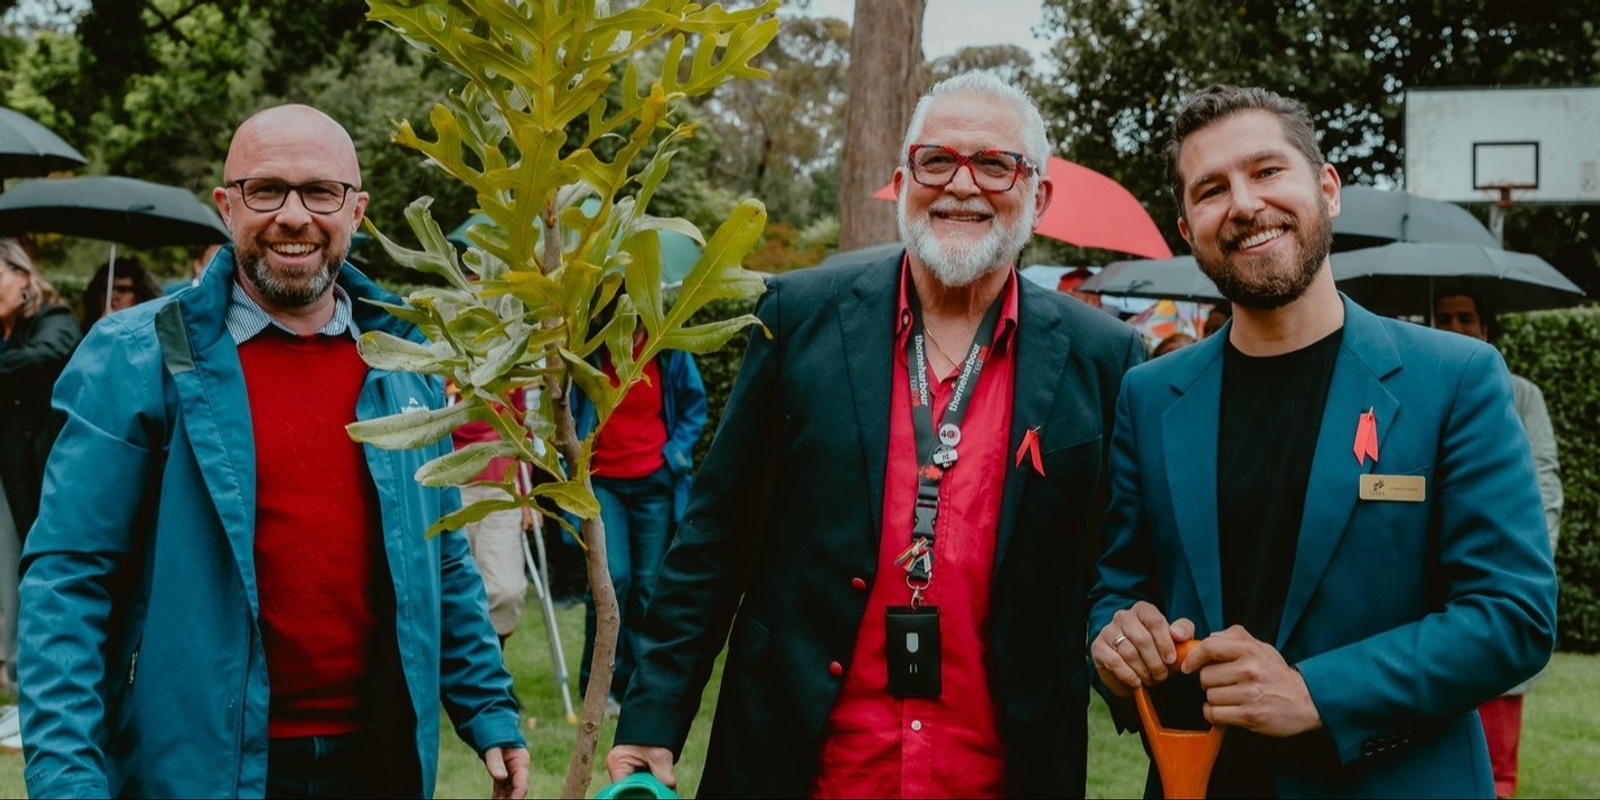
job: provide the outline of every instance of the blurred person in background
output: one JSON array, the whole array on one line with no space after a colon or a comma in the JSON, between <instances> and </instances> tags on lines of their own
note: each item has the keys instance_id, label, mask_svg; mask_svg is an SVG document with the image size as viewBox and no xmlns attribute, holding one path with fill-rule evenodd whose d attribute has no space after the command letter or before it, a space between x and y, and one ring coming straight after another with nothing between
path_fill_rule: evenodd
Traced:
<instances>
[{"instance_id":1,"label":"blurred person in background","mask_svg":"<svg viewBox=\"0 0 1600 800\"><path fill-rule=\"evenodd\" d=\"M51 390L79 340L78 326L71 310L62 304L55 290L38 272L30 257L14 239L0 239L0 482L4 488L0 511L0 691L10 693L15 691L16 625L18 610L18 567L21 543L38 514L45 462L60 428L49 407ZM0 746L18 743L17 712L13 706L0 713Z\"/></svg>"},{"instance_id":2,"label":"blurred person in background","mask_svg":"<svg viewBox=\"0 0 1600 800\"><path fill-rule=\"evenodd\" d=\"M1176 332L1162 339L1152 351L1152 358L1169 353L1196 342L1195 337L1183 332Z\"/></svg>"},{"instance_id":3,"label":"blurred person in background","mask_svg":"<svg viewBox=\"0 0 1600 800\"><path fill-rule=\"evenodd\" d=\"M1552 557L1557 547L1564 499L1561 481L1557 442L1542 390L1525 377L1511 373L1513 400L1517 415L1526 431L1534 458L1537 481L1542 501ZM1522 716L1523 696L1537 679L1537 675L1478 707L1488 744L1497 797L1508 798L1515 795L1518 772L1518 755ZM1489 342L1498 331L1492 311L1481 296L1464 286L1446 287L1436 296L1434 308L1434 327Z\"/></svg>"},{"instance_id":4,"label":"blurred person in background","mask_svg":"<svg viewBox=\"0 0 1600 800\"><path fill-rule=\"evenodd\" d=\"M1087 304L1097 308L1103 308L1101 296L1095 292L1084 291L1079 288L1083 282L1094 276L1094 272L1085 267L1079 267L1064 273L1058 281L1057 290L1073 297Z\"/></svg>"},{"instance_id":5,"label":"blurred person in background","mask_svg":"<svg viewBox=\"0 0 1600 800\"><path fill-rule=\"evenodd\" d=\"M531 508L495 510L479 521L466 523L464 529L484 582L492 625L503 649L507 640L515 631L522 612L528 581L525 569L523 542L524 532L534 526ZM468 484L460 486L463 506L486 500L510 500L506 492L494 483L523 482L519 472L519 462L515 457L497 456ZM500 437L490 420L476 419L460 425L452 434L454 447L459 450L473 443L498 441ZM519 419L526 416L525 390L517 389L511 392L511 410ZM451 403L457 402L458 390L452 383L447 390ZM543 442L535 437L533 446L542 448Z\"/></svg>"},{"instance_id":6,"label":"blurred person in background","mask_svg":"<svg viewBox=\"0 0 1600 800\"><path fill-rule=\"evenodd\" d=\"M596 437L592 462L592 486L601 507L609 570L622 619L616 647L615 667L606 712L615 717L637 664L638 631L671 536L686 507L693 473L692 451L705 426L707 403L702 378L690 353L665 349L646 365L643 380L632 385ZM580 695L586 692L597 631L597 619L592 593L586 593L585 643L580 668ZM580 439L589 436L599 422L595 405L573 384L571 406ZM597 365L615 386L619 378L607 352L601 351ZM639 356L644 343L642 324L635 329L634 356ZM609 322L611 308L596 320L599 327Z\"/></svg>"},{"instance_id":7,"label":"blurred person in background","mask_svg":"<svg viewBox=\"0 0 1600 800\"><path fill-rule=\"evenodd\" d=\"M182 289L197 285L206 267L221 247L219 243L194 248L190 265L190 276L171 281L162 286L162 294L172 294Z\"/></svg>"},{"instance_id":8,"label":"blurred person in background","mask_svg":"<svg viewBox=\"0 0 1600 800\"><path fill-rule=\"evenodd\" d=\"M1226 301L1221 301L1210 309L1203 326L1202 338L1208 338L1220 330L1231 319L1232 313L1230 304Z\"/></svg>"},{"instance_id":9,"label":"blurred person in background","mask_svg":"<svg viewBox=\"0 0 1600 800\"><path fill-rule=\"evenodd\" d=\"M162 296L164 292L156 283L142 262L135 258L125 257L119 260L101 265L85 287L81 300L82 308L80 330L85 334L101 317ZM111 280L111 294L108 301L106 290L107 273L113 269L114 274Z\"/></svg>"}]
</instances>

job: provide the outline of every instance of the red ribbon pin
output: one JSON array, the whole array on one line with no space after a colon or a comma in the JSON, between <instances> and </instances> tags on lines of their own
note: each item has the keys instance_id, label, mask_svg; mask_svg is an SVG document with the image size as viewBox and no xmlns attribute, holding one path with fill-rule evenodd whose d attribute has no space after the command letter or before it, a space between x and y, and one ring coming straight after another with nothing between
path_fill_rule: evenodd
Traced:
<instances>
[{"instance_id":1,"label":"red ribbon pin","mask_svg":"<svg viewBox=\"0 0 1600 800\"><path fill-rule=\"evenodd\" d=\"M1378 460L1378 437L1374 409L1370 408L1360 415L1354 441L1353 451L1360 465L1364 465L1366 459L1369 455L1375 464Z\"/></svg>"},{"instance_id":2,"label":"red ribbon pin","mask_svg":"<svg viewBox=\"0 0 1600 800\"><path fill-rule=\"evenodd\" d=\"M1025 455L1029 457L1033 467L1040 476L1045 476L1040 453L1038 433L1039 427L1027 429L1016 454L1015 463L1019 468Z\"/></svg>"}]
</instances>

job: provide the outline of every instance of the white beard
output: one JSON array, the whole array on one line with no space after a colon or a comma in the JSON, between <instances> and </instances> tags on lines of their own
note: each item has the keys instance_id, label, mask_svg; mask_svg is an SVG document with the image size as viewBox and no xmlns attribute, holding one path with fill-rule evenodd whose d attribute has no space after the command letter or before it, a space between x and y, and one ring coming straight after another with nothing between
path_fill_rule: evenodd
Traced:
<instances>
[{"instance_id":1,"label":"white beard","mask_svg":"<svg viewBox=\"0 0 1600 800\"><path fill-rule=\"evenodd\" d=\"M1036 217L1033 205L1028 203L1010 226L996 225L979 240L942 241L932 229L931 214L936 211L948 212L962 210L965 205L958 201L941 200L929 206L928 213L913 220L908 218L906 193L902 192L897 203L897 218L901 237L911 255L930 271L941 284L954 288L967 286L993 271L1010 267L1031 236ZM969 209L986 213L991 210L974 201Z\"/></svg>"}]
</instances>

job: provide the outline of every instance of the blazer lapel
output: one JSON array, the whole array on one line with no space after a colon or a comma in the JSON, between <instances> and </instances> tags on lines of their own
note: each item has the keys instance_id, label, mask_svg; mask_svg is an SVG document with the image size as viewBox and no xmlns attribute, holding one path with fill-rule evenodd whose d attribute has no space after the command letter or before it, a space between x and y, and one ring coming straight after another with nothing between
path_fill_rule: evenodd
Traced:
<instances>
[{"instance_id":1,"label":"blazer lapel","mask_svg":"<svg viewBox=\"0 0 1600 800\"><path fill-rule=\"evenodd\" d=\"M882 522L884 485L889 435L891 390L893 375L895 313L903 253L866 268L842 296L837 309L841 340L838 345L845 364L865 478L866 500L871 513L866 531L870 546L863 551L865 560L857 569L872 575L877 553L877 533Z\"/></svg>"},{"instance_id":2,"label":"blazer lapel","mask_svg":"<svg viewBox=\"0 0 1600 800\"><path fill-rule=\"evenodd\" d=\"M1077 396L1073 389L1064 385L1070 371L1050 368L1065 362L1072 345L1070 334L1057 310L1039 295L1048 291L1014 273L1013 278L1018 284L1019 296L1017 326L1012 342L1014 349L1014 379L1011 420L1006 454L1017 453L1028 429L1046 424L1055 416L1055 406L1059 398ZM1027 483L1026 476L1008 468L1009 478L1005 480L996 536L996 548L993 568L997 574L1016 529L1023 491Z\"/></svg>"},{"instance_id":3,"label":"blazer lapel","mask_svg":"<svg viewBox=\"0 0 1600 800\"><path fill-rule=\"evenodd\" d=\"M1380 454L1400 412L1400 403L1381 381L1403 366L1399 352L1378 318L1346 300L1344 333L1329 388L1307 488L1293 571L1285 599L1276 645L1281 651L1301 618L1349 522L1357 503L1360 475L1376 471L1377 460L1358 461L1353 448L1359 417L1370 409L1376 418Z\"/></svg>"},{"instance_id":4,"label":"blazer lapel","mask_svg":"<svg viewBox=\"0 0 1600 800\"><path fill-rule=\"evenodd\" d=\"M1215 460L1218 451L1224 332L1191 347L1199 348L1171 380L1170 388L1181 396L1161 414L1161 423L1165 476L1172 503L1173 520L1203 613L1204 630L1214 632L1223 629L1221 574Z\"/></svg>"}]
</instances>

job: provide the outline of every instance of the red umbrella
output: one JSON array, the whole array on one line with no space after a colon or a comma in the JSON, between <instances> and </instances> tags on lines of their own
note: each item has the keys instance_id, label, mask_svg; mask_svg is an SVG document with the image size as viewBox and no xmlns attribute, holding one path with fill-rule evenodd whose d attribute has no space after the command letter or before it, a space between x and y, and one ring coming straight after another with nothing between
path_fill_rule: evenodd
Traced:
<instances>
[{"instance_id":1,"label":"red umbrella","mask_svg":"<svg viewBox=\"0 0 1600 800\"><path fill-rule=\"evenodd\" d=\"M1081 247L1106 249L1158 259L1172 258L1172 252L1152 218L1133 194L1110 177L1060 157L1050 156L1048 172L1056 187L1052 202L1038 221L1034 232ZM873 198L895 200L892 182L873 194Z\"/></svg>"}]
</instances>

